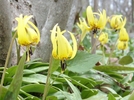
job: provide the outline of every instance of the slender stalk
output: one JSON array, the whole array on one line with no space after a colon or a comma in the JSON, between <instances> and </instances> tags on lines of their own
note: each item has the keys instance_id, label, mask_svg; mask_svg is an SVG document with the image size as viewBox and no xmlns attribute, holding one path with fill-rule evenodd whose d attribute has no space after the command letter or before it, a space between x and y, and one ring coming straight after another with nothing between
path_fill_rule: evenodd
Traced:
<instances>
[{"instance_id":1,"label":"slender stalk","mask_svg":"<svg viewBox=\"0 0 134 100\"><path fill-rule=\"evenodd\" d=\"M50 84L50 80L52 69L52 55L50 58L50 63L48 71L46 83L43 96L42 100L45 100L48 93Z\"/></svg>"},{"instance_id":2,"label":"slender stalk","mask_svg":"<svg viewBox=\"0 0 134 100\"><path fill-rule=\"evenodd\" d=\"M26 47L27 51L26 49L27 53L27 62L30 61L30 53L29 55L30 46L29 45Z\"/></svg>"},{"instance_id":3,"label":"slender stalk","mask_svg":"<svg viewBox=\"0 0 134 100\"><path fill-rule=\"evenodd\" d=\"M97 34L95 33L93 34L92 32L91 37L91 45L92 45L91 49L91 53L94 54L96 53L96 37L95 39L94 34Z\"/></svg>"},{"instance_id":4,"label":"slender stalk","mask_svg":"<svg viewBox=\"0 0 134 100\"><path fill-rule=\"evenodd\" d=\"M114 50L115 50L118 39L117 39L111 51L110 55L108 59L108 64L110 64L110 60L112 56Z\"/></svg>"},{"instance_id":5,"label":"slender stalk","mask_svg":"<svg viewBox=\"0 0 134 100\"><path fill-rule=\"evenodd\" d=\"M0 90L0 94L1 94L4 81L6 71L8 64L10 56L12 49L13 44L16 37L17 32L16 32L13 37L11 41L11 42L7 55L5 64L2 76L1 82L0 86L1 84Z\"/></svg>"},{"instance_id":6,"label":"slender stalk","mask_svg":"<svg viewBox=\"0 0 134 100\"><path fill-rule=\"evenodd\" d=\"M20 59L20 45L17 44L17 40L15 39L16 48L17 54L17 65L19 63Z\"/></svg>"},{"instance_id":7,"label":"slender stalk","mask_svg":"<svg viewBox=\"0 0 134 100\"><path fill-rule=\"evenodd\" d=\"M103 64L105 64L105 53L104 48L105 50L104 45L102 45L103 57Z\"/></svg>"}]
</instances>

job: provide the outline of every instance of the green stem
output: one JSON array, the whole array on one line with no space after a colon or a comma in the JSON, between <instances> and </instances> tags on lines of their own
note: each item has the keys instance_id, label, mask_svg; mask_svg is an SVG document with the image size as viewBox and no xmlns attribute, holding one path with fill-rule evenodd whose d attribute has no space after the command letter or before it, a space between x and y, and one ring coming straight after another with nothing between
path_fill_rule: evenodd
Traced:
<instances>
[{"instance_id":1,"label":"green stem","mask_svg":"<svg viewBox=\"0 0 134 100\"><path fill-rule=\"evenodd\" d=\"M27 60L26 58L27 62L30 61L30 53L29 55L30 46L29 45L26 47L27 51L26 49L27 55Z\"/></svg>"},{"instance_id":2,"label":"green stem","mask_svg":"<svg viewBox=\"0 0 134 100\"><path fill-rule=\"evenodd\" d=\"M110 55L108 59L108 64L110 64L110 60L112 56L114 50L115 50L118 39L117 39L111 51Z\"/></svg>"},{"instance_id":3,"label":"green stem","mask_svg":"<svg viewBox=\"0 0 134 100\"><path fill-rule=\"evenodd\" d=\"M19 63L20 59L20 45L17 44L17 40L15 39L16 48L17 54L17 65Z\"/></svg>"},{"instance_id":4,"label":"green stem","mask_svg":"<svg viewBox=\"0 0 134 100\"><path fill-rule=\"evenodd\" d=\"M50 63L48 71L46 83L43 96L42 100L45 100L48 93L50 84L50 80L52 69L52 57L51 55L50 62Z\"/></svg>"},{"instance_id":5,"label":"green stem","mask_svg":"<svg viewBox=\"0 0 134 100\"><path fill-rule=\"evenodd\" d=\"M12 49L13 44L16 37L17 32L16 32L13 37L11 41L11 42L7 55L5 64L2 76L1 82L0 86L1 84L0 93L1 94L4 81L6 71L8 64L10 56Z\"/></svg>"},{"instance_id":6,"label":"green stem","mask_svg":"<svg viewBox=\"0 0 134 100\"><path fill-rule=\"evenodd\" d=\"M103 57L103 63L105 66L105 53L104 48L105 50L104 45L102 45Z\"/></svg>"}]
</instances>

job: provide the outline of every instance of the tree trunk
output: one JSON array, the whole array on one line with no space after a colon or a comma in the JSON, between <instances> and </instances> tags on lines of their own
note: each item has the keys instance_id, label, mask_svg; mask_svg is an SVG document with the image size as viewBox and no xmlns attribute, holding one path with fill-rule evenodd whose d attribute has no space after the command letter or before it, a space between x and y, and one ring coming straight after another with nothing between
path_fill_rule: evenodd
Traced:
<instances>
[{"instance_id":1,"label":"tree trunk","mask_svg":"<svg viewBox=\"0 0 134 100\"><path fill-rule=\"evenodd\" d=\"M49 9L48 12L47 17L45 23L44 22L42 26L44 27L41 30L41 39L39 44L34 52L34 56L33 54L32 58L40 58L44 61L48 62L50 57L50 55L52 51L52 45L50 39L50 30L52 30L52 29L57 22L63 31L64 30L67 24L68 19L70 12L72 4L72 1L74 0L55 0L50 3L51 4ZM37 9L44 9L43 6L40 8ZM39 13L43 13L45 12L41 12ZM43 3L44 0L42 0ZM46 16L45 14L44 17ZM48 3L48 0L47 1Z\"/></svg>"},{"instance_id":2,"label":"tree trunk","mask_svg":"<svg viewBox=\"0 0 134 100\"><path fill-rule=\"evenodd\" d=\"M8 50L11 40L11 27L12 29L11 24L11 16L10 11L9 4L8 0L0 0L0 66L4 66Z\"/></svg>"}]
</instances>

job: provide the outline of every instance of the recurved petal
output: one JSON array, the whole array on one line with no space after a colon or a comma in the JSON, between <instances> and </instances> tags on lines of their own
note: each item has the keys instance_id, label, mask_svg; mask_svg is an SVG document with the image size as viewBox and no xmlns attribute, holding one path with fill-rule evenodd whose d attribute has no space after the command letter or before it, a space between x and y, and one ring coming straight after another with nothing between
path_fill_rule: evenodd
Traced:
<instances>
[{"instance_id":1,"label":"recurved petal","mask_svg":"<svg viewBox=\"0 0 134 100\"><path fill-rule=\"evenodd\" d=\"M67 31L69 32L73 42L73 51L72 55L70 59L73 59L75 56L77 52L77 42L74 36L71 32Z\"/></svg>"},{"instance_id":2,"label":"recurved petal","mask_svg":"<svg viewBox=\"0 0 134 100\"><path fill-rule=\"evenodd\" d=\"M25 26L27 24L29 20L34 16L32 15L29 16L25 15L23 19Z\"/></svg>"},{"instance_id":3,"label":"recurved petal","mask_svg":"<svg viewBox=\"0 0 134 100\"><path fill-rule=\"evenodd\" d=\"M51 31L51 40L53 47L52 54L55 59L59 58L57 56L58 51L57 50L58 46L57 48L57 36L56 38L57 34L56 36L57 32L56 34L56 29L58 25L57 23Z\"/></svg>"},{"instance_id":4,"label":"recurved petal","mask_svg":"<svg viewBox=\"0 0 134 100\"><path fill-rule=\"evenodd\" d=\"M37 40L37 44L40 40L40 33L37 27L30 21L28 21L28 25L29 24L33 27L37 34L38 39Z\"/></svg>"},{"instance_id":5,"label":"recurved petal","mask_svg":"<svg viewBox=\"0 0 134 100\"><path fill-rule=\"evenodd\" d=\"M92 26L93 25L95 21L93 13L91 6L88 6L86 10L87 18L89 27L90 26Z\"/></svg>"},{"instance_id":6,"label":"recurved petal","mask_svg":"<svg viewBox=\"0 0 134 100\"><path fill-rule=\"evenodd\" d=\"M37 45L39 41L38 36L38 35L35 31L35 30L31 28L27 28L27 33L29 37L29 41L31 41L31 44L36 45Z\"/></svg>"},{"instance_id":7,"label":"recurved petal","mask_svg":"<svg viewBox=\"0 0 134 100\"><path fill-rule=\"evenodd\" d=\"M53 44L53 40L55 40L57 32L56 33L56 29L58 25L58 23L57 23L50 32L51 32L51 40Z\"/></svg>"}]
</instances>

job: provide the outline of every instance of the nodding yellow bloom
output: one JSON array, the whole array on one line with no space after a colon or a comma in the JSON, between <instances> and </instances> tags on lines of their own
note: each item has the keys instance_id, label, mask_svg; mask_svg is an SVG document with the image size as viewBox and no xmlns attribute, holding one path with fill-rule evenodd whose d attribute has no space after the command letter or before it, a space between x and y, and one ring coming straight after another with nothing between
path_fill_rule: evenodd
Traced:
<instances>
[{"instance_id":1,"label":"nodding yellow bloom","mask_svg":"<svg viewBox=\"0 0 134 100\"><path fill-rule=\"evenodd\" d=\"M121 50L125 50L128 46L128 42L127 41L123 42L125 41L120 41L119 39L117 46L118 49Z\"/></svg>"},{"instance_id":2,"label":"nodding yellow bloom","mask_svg":"<svg viewBox=\"0 0 134 100\"><path fill-rule=\"evenodd\" d=\"M73 45L72 47L69 42L66 38L65 38L63 34L67 31L61 31L59 26L57 25L59 24L56 24L53 29L52 31L51 29L51 39L53 47L52 54L55 59L58 59L63 61L64 60L71 59L75 57L77 50L77 43L75 38L73 34L70 32L69 33L72 39Z\"/></svg>"},{"instance_id":3,"label":"nodding yellow bloom","mask_svg":"<svg viewBox=\"0 0 134 100\"><path fill-rule=\"evenodd\" d=\"M129 39L128 33L127 32L125 28L121 28L119 34L119 40L122 41L128 41Z\"/></svg>"},{"instance_id":4,"label":"nodding yellow bloom","mask_svg":"<svg viewBox=\"0 0 134 100\"><path fill-rule=\"evenodd\" d=\"M16 28L18 36L18 43L21 45L27 46L30 45L34 45L38 44L38 43L40 40L40 34L38 28L30 21L29 20L34 16L30 15L32 16L27 16L27 15L23 17L22 13L20 16L15 19L18 21L18 26Z\"/></svg>"},{"instance_id":5,"label":"nodding yellow bloom","mask_svg":"<svg viewBox=\"0 0 134 100\"><path fill-rule=\"evenodd\" d=\"M108 34L104 32L102 32L99 37L100 38L98 38L101 44L103 45L107 43L108 41Z\"/></svg>"},{"instance_id":6,"label":"nodding yellow bloom","mask_svg":"<svg viewBox=\"0 0 134 100\"><path fill-rule=\"evenodd\" d=\"M88 25L91 27L89 28L93 30L94 29L103 29L105 26L107 22L106 12L104 9L103 12L98 11L100 12L98 13L93 13L91 6L88 6L86 11L87 15Z\"/></svg>"},{"instance_id":7,"label":"nodding yellow bloom","mask_svg":"<svg viewBox=\"0 0 134 100\"><path fill-rule=\"evenodd\" d=\"M112 28L117 30L118 29L119 29L125 26L126 22L126 18L125 17L123 21L122 15L114 15L111 19L110 24Z\"/></svg>"},{"instance_id":8,"label":"nodding yellow bloom","mask_svg":"<svg viewBox=\"0 0 134 100\"><path fill-rule=\"evenodd\" d=\"M79 18L79 23L77 23L78 27L80 28L82 32L81 37L81 42L82 42L86 35L86 33L89 29L90 31L90 29L87 24L84 18L82 19Z\"/></svg>"}]
</instances>

